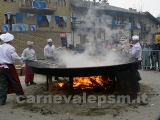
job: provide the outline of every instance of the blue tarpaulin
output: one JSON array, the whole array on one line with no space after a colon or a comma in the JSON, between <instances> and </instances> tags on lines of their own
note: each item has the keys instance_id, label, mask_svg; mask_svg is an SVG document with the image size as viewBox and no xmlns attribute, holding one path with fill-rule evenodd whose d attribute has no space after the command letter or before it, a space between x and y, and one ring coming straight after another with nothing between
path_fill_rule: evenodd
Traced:
<instances>
[{"instance_id":1,"label":"blue tarpaulin","mask_svg":"<svg viewBox=\"0 0 160 120\"><path fill-rule=\"evenodd\" d=\"M3 32L9 32L10 30L10 25L8 24L2 24L2 28Z\"/></svg>"},{"instance_id":2,"label":"blue tarpaulin","mask_svg":"<svg viewBox=\"0 0 160 120\"><path fill-rule=\"evenodd\" d=\"M36 8L46 8L47 6L46 2L42 1L44 2L40 1L33 1L33 7Z\"/></svg>"},{"instance_id":3,"label":"blue tarpaulin","mask_svg":"<svg viewBox=\"0 0 160 120\"><path fill-rule=\"evenodd\" d=\"M43 24L43 15L39 14L37 16L37 23L39 24Z\"/></svg>"},{"instance_id":4,"label":"blue tarpaulin","mask_svg":"<svg viewBox=\"0 0 160 120\"><path fill-rule=\"evenodd\" d=\"M55 16L56 25L57 23L59 25L60 24L60 20L59 16Z\"/></svg>"},{"instance_id":5,"label":"blue tarpaulin","mask_svg":"<svg viewBox=\"0 0 160 120\"><path fill-rule=\"evenodd\" d=\"M16 13L16 23L23 23L23 14L21 13Z\"/></svg>"},{"instance_id":6,"label":"blue tarpaulin","mask_svg":"<svg viewBox=\"0 0 160 120\"><path fill-rule=\"evenodd\" d=\"M12 31L28 31L28 24L12 24Z\"/></svg>"},{"instance_id":7,"label":"blue tarpaulin","mask_svg":"<svg viewBox=\"0 0 160 120\"><path fill-rule=\"evenodd\" d=\"M36 31L36 25L32 24L30 26L30 30L32 31Z\"/></svg>"},{"instance_id":8,"label":"blue tarpaulin","mask_svg":"<svg viewBox=\"0 0 160 120\"><path fill-rule=\"evenodd\" d=\"M149 31L149 28L147 26L145 30L148 31Z\"/></svg>"},{"instance_id":9,"label":"blue tarpaulin","mask_svg":"<svg viewBox=\"0 0 160 120\"><path fill-rule=\"evenodd\" d=\"M98 18L99 25L100 24L102 23L102 19L100 18Z\"/></svg>"},{"instance_id":10,"label":"blue tarpaulin","mask_svg":"<svg viewBox=\"0 0 160 120\"><path fill-rule=\"evenodd\" d=\"M112 28L116 27L115 26L115 21L113 19L112 24Z\"/></svg>"},{"instance_id":11,"label":"blue tarpaulin","mask_svg":"<svg viewBox=\"0 0 160 120\"><path fill-rule=\"evenodd\" d=\"M136 24L135 23L131 23L131 27L132 29L136 29Z\"/></svg>"},{"instance_id":12,"label":"blue tarpaulin","mask_svg":"<svg viewBox=\"0 0 160 120\"><path fill-rule=\"evenodd\" d=\"M77 18L78 17L71 17L74 22Z\"/></svg>"}]
</instances>

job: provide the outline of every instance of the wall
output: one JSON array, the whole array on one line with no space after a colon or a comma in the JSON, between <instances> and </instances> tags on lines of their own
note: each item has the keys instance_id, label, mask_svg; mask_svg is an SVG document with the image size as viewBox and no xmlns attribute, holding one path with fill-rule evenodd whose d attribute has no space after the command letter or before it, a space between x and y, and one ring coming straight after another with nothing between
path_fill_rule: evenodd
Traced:
<instances>
[{"instance_id":1,"label":"wall","mask_svg":"<svg viewBox=\"0 0 160 120\"><path fill-rule=\"evenodd\" d=\"M101 41L101 39L105 39L103 40L117 40L121 37L124 36L128 38L129 40L131 37L131 31L128 27L128 25L123 25L117 25L117 20L116 22L116 26L113 30L111 27L112 25L112 19L110 15L103 15L105 14L101 15L109 20L110 20L110 22L106 22L108 23L101 26L104 30L105 28L105 34L103 31L101 34L101 38L96 40ZM85 17L85 15L89 13L87 13L82 12L84 11L82 10L76 10L76 9L71 11L72 15L70 16L75 16L77 17L76 21L79 22L81 17ZM136 23L138 23L138 19L137 15L128 13L124 13L125 16L127 17L125 21L127 22L127 24L129 23L129 17L133 17L136 19L134 19ZM87 38L90 42L94 41L94 33L91 31L87 32L86 33L87 35L86 40ZM75 32L74 33L74 42L75 44L79 44L80 42L80 37L78 35L78 31L77 31ZM139 35L140 31L140 29L135 29L134 31L133 29L133 34L135 34ZM90 23L93 19L94 21L94 16L92 19L91 15L89 19L86 19L86 21L90 21ZM105 21L105 20L106 19L102 20ZM90 26L89 23L88 26ZM121 31L121 33L118 32ZM88 16L90 15L86 15ZM108 26L110 27L107 27Z\"/></svg>"},{"instance_id":2,"label":"wall","mask_svg":"<svg viewBox=\"0 0 160 120\"><path fill-rule=\"evenodd\" d=\"M57 9L58 10L54 12L52 16L52 21L49 25L49 27L37 27L37 31L33 32L34 31L20 32L10 32L15 35L15 39L13 43L19 55L21 55L22 52L25 47L26 49L26 43L29 39L30 40L34 42L34 48L36 51L38 59L39 58L43 58L43 49L46 44L47 44L46 41L48 38L52 38L53 40L53 45L54 43L56 47L60 47L61 45L60 32L67 32L68 35L67 36L69 44L71 41L71 27L70 8L70 0L67 0L67 3L66 7L62 7L58 6ZM19 12L19 4L18 0L16 2L12 2L0 1L0 23L3 24L4 22L4 15L6 12L10 12L13 14L17 14L15 13ZM67 16L67 27L62 29L63 28L59 28L57 24L55 22L54 16ZM37 19L35 14L33 17L27 17L27 13L23 13L23 23L26 24L37 24ZM56 2L56 0L51 0L51 2Z\"/></svg>"},{"instance_id":3,"label":"wall","mask_svg":"<svg viewBox=\"0 0 160 120\"><path fill-rule=\"evenodd\" d=\"M71 32L71 26L70 11L70 0L65 1L67 2L67 3L66 7L63 7L57 6L57 11L54 12L52 16L52 20L50 24L49 23L49 27L37 27L37 30L46 31L51 31L58 32L56 31L63 32ZM12 2L0 1L0 23L3 24L4 22L4 14L7 12L11 12L13 14L17 14L15 13L19 12L19 3L18 1ZM64 27L63 29L59 27L58 26L55 22L54 16L67 16L67 27ZM23 23L26 24L37 24L37 19L35 14L33 17L27 17L27 14L25 13L23 13L23 21L24 19ZM51 2L56 2L56 0L51 0Z\"/></svg>"},{"instance_id":4,"label":"wall","mask_svg":"<svg viewBox=\"0 0 160 120\"><path fill-rule=\"evenodd\" d=\"M52 38L53 42L53 43L57 49L57 47L61 47L61 42L59 32L55 33L55 32L48 31L44 32L40 31L35 31L37 32L11 32L11 34L13 34L15 38L13 42L13 46L15 47L16 51L19 55L21 55L23 50L27 47L27 41L32 41L34 44L33 48L35 51L37 55L38 60L39 59L43 59L45 57L43 55L44 51L43 53L44 48L47 44L47 39Z\"/></svg>"}]
</instances>

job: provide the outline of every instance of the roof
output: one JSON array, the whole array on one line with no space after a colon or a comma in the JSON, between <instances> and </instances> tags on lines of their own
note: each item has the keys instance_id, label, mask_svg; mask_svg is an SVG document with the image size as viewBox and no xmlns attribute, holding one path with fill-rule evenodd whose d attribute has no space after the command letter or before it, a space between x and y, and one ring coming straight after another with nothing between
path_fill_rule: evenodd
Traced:
<instances>
[{"instance_id":1,"label":"roof","mask_svg":"<svg viewBox=\"0 0 160 120\"><path fill-rule=\"evenodd\" d=\"M94 7L98 10L105 10L122 12L134 14L139 14L139 12L138 12L134 9L129 9L131 10L127 9L126 9L114 6L110 5L107 3L103 4L105 3L98 3L100 4L96 3L97 5ZM72 1L71 4L72 7L76 9L81 8L85 9L89 9L90 7L94 5L93 2L89 1L78 1L80 2L76 1L77 2Z\"/></svg>"},{"instance_id":2,"label":"roof","mask_svg":"<svg viewBox=\"0 0 160 120\"><path fill-rule=\"evenodd\" d=\"M105 8L101 8L103 9L113 11L125 12L126 13L138 14L138 12L133 9L128 10L130 9L119 8L121 7L112 6L108 4L107 4Z\"/></svg>"},{"instance_id":3,"label":"roof","mask_svg":"<svg viewBox=\"0 0 160 120\"><path fill-rule=\"evenodd\" d=\"M156 24L160 24L160 21L157 19L151 14L147 11L148 12L144 12L141 14L145 15L155 22Z\"/></svg>"},{"instance_id":4,"label":"roof","mask_svg":"<svg viewBox=\"0 0 160 120\"><path fill-rule=\"evenodd\" d=\"M160 24L160 21L157 19L151 14L147 11L148 12L141 12L143 13L138 12L134 9L130 8L131 9L126 9L110 5L107 3L103 4L105 3L101 3L97 4L96 2L97 6L96 4L95 9L99 10L108 11L122 12L124 13L135 14L144 15L148 17L154 22L157 24ZM72 1L71 3L71 7L74 9L83 9L83 10L91 8L93 5L93 1Z\"/></svg>"},{"instance_id":5,"label":"roof","mask_svg":"<svg viewBox=\"0 0 160 120\"><path fill-rule=\"evenodd\" d=\"M160 12L157 16L157 18L160 17Z\"/></svg>"}]
</instances>

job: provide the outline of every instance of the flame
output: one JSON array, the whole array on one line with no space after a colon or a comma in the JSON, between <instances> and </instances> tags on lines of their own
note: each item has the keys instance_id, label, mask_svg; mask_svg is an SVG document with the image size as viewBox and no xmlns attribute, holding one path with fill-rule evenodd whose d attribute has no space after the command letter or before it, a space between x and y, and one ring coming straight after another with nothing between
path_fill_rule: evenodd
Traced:
<instances>
[{"instance_id":1,"label":"flame","mask_svg":"<svg viewBox=\"0 0 160 120\"><path fill-rule=\"evenodd\" d=\"M97 87L104 88L105 90L109 88L112 82L112 80L108 77L105 78L101 76L92 76L88 77L74 77L73 80L73 86L76 90L76 88L87 89L94 89L92 88ZM66 86L64 85L68 83L63 82L59 82L58 84L58 88L59 87L61 88Z\"/></svg>"},{"instance_id":2,"label":"flame","mask_svg":"<svg viewBox=\"0 0 160 120\"><path fill-rule=\"evenodd\" d=\"M84 85L85 88L89 88L97 85L102 86L103 86L103 82L104 82L102 78L102 76L91 76L89 77L75 77L74 80L73 84L74 88L77 87L83 87Z\"/></svg>"},{"instance_id":3,"label":"flame","mask_svg":"<svg viewBox=\"0 0 160 120\"><path fill-rule=\"evenodd\" d=\"M62 83L58 83L59 88L60 87L64 87L62 86L66 83L60 82Z\"/></svg>"}]
</instances>

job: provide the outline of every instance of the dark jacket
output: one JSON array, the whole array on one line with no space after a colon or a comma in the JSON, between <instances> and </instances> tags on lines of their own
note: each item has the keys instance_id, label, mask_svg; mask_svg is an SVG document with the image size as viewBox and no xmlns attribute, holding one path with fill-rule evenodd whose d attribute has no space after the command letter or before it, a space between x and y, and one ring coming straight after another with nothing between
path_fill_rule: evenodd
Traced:
<instances>
[{"instance_id":1,"label":"dark jacket","mask_svg":"<svg viewBox=\"0 0 160 120\"><path fill-rule=\"evenodd\" d=\"M156 46L157 50L160 50L160 44L157 44Z\"/></svg>"},{"instance_id":2,"label":"dark jacket","mask_svg":"<svg viewBox=\"0 0 160 120\"><path fill-rule=\"evenodd\" d=\"M159 65L160 68L160 44L158 44L156 45L157 51L157 56L156 54L157 61Z\"/></svg>"},{"instance_id":3,"label":"dark jacket","mask_svg":"<svg viewBox=\"0 0 160 120\"><path fill-rule=\"evenodd\" d=\"M149 46L151 50L151 58L153 55L156 55L156 51L154 51L154 50L157 50L156 44L153 43L153 44L151 44ZM153 51L152 51L153 50Z\"/></svg>"}]
</instances>

